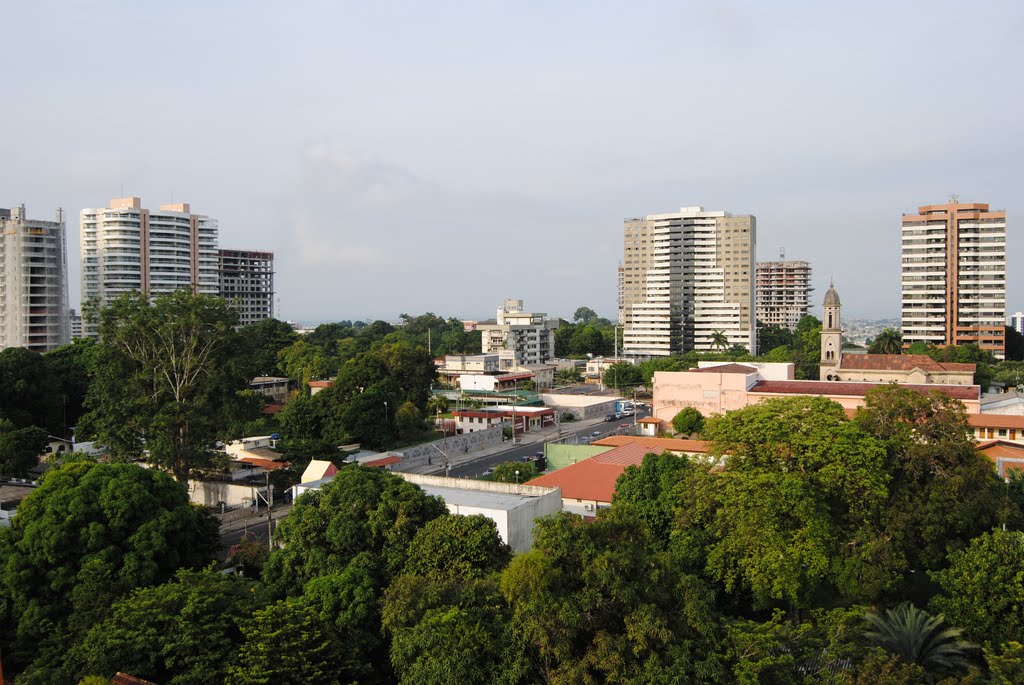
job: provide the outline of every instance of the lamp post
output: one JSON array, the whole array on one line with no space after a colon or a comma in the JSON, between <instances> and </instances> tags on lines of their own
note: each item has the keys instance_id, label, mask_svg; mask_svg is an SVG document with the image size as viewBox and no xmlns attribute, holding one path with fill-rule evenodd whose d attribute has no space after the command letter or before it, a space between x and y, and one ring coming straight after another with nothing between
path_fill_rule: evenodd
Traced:
<instances>
[{"instance_id":1,"label":"lamp post","mask_svg":"<svg viewBox=\"0 0 1024 685\"><path fill-rule=\"evenodd\" d=\"M519 484L519 480L520 472L517 468L517 470L515 470L516 483L517 485Z\"/></svg>"},{"instance_id":2,"label":"lamp post","mask_svg":"<svg viewBox=\"0 0 1024 685\"><path fill-rule=\"evenodd\" d=\"M383 404L385 409L385 421L387 424L388 420L388 402L383 400Z\"/></svg>"}]
</instances>

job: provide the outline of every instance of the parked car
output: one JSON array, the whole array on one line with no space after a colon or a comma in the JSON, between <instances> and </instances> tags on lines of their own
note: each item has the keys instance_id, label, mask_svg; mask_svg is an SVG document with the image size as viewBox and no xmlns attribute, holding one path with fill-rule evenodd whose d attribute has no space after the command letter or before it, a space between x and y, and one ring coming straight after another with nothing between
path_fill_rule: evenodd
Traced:
<instances>
[{"instance_id":1,"label":"parked car","mask_svg":"<svg viewBox=\"0 0 1024 685\"><path fill-rule=\"evenodd\" d=\"M591 438L597 438L601 436L603 434L599 431L593 431L591 434Z\"/></svg>"},{"instance_id":2,"label":"parked car","mask_svg":"<svg viewBox=\"0 0 1024 685\"><path fill-rule=\"evenodd\" d=\"M485 476L489 476L493 475L494 471L494 467L489 467L484 471L482 475Z\"/></svg>"},{"instance_id":3,"label":"parked car","mask_svg":"<svg viewBox=\"0 0 1024 685\"><path fill-rule=\"evenodd\" d=\"M617 420L617 418L615 414L609 414L604 417L604 421L607 422L612 422L616 420Z\"/></svg>"}]
</instances>

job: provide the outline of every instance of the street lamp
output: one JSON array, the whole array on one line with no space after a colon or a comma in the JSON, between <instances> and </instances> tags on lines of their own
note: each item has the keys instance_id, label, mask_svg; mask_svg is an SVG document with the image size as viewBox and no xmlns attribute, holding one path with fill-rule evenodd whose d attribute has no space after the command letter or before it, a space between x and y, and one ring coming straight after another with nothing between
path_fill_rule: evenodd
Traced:
<instances>
[{"instance_id":1,"label":"street lamp","mask_svg":"<svg viewBox=\"0 0 1024 685\"><path fill-rule=\"evenodd\" d=\"M515 470L516 483L517 485L519 484L519 480L520 472L517 468L517 470Z\"/></svg>"},{"instance_id":2,"label":"street lamp","mask_svg":"<svg viewBox=\"0 0 1024 685\"><path fill-rule=\"evenodd\" d=\"M385 409L385 421L387 424L388 420L388 402L383 400L383 404Z\"/></svg>"}]
</instances>

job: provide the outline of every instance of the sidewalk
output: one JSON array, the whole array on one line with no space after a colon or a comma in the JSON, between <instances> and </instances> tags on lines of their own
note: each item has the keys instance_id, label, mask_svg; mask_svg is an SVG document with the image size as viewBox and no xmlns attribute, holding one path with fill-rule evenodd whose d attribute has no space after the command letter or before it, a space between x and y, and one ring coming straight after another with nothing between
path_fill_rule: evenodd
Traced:
<instances>
[{"instance_id":1,"label":"sidewalk","mask_svg":"<svg viewBox=\"0 0 1024 685\"><path fill-rule=\"evenodd\" d=\"M505 441L497 445L467 453L449 454L449 468L452 469L491 457L497 454L530 445L538 445L538 452L545 443L559 440L559 425L545 429L532 431L518 435L514 446L510 441ZM444 469L443 459L440 454L436 454L432 464L415 467L402 471L409 473L434 475L443 473ZM562 424L561 429L563 438L576 433L579 429L594 426L602 423L602 419L592 419Z\"/></svg>"}]
</instances>

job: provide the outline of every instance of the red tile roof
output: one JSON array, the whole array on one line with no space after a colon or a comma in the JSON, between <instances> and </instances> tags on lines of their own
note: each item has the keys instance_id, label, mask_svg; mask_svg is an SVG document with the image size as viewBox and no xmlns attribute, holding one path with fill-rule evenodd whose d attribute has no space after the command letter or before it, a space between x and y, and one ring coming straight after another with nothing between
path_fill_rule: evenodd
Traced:
<instances>
[{"instance_id":1,"label":"red tile roof","mask_svg":"<svg viewBox=\"0 0 1024 685\"><path fill-rule=\"evenodd\" d=\"M640 465L647 454L660 452L634 438L632 442L528 481L526 484L561 488L563 498L610 503L614 494L616 482L627 466Z\"/></svg>"},{"instance_id":2,"label":"red tile roof","mask_svg":"<svg viewBox=\"0 0 1024 685\"><path fill-rule=\"evenodd\" d=\"M841 357L840 370L911 371L916 368L929 372L967 372L974 373L976 369L976 364L939 362L926 355L898 354L845 354Z\"/></svg>"},{"instance_id":3,"label":"red tile roof","mask_svg":"<svg viewBox=\"0 0 1024 685\"><path fill-rule=\"evenodd\" d=\"M333 386L334 382L333 380L316 380L308 382L309 388L327 388Z\"/></svg>"},{"instance_id":4,"label":"red tile roof","mask_svg":"<svg viewBox=\"0 0 1024 685\"><path fill-rule=\"evenodd\" d=\"M268 471L273 471L286 468L290 465L286 462L284 462L257 457L243 457L238 460L264 469Z\"/></svg>"},{"instance_id":5,"label":"red tile roof","mask_svg":"<svg viewBox=\"0 0 1024 685\"><path fill-rule=\"evenodd\" d=\"M662 423L662 420L654 417L644 417L646 418L639 419L636 423L645 424L658 424Z\"/></svg>"},{"instance_id":6,"label":"red tile roof","mask_svg":"<svg viewBox=\"0 0 1024 685\"><path fill-rule=\"evenodd\" d=\"M764 393L794 395L863 396L871 389L888 385L884 383L796 380L792 381L758 381L750 390L751 394ZM980 387L976 385L963 386L934 384L916 385L901 384L899 387L925 394L934 391L939 392L953 399L976 401L980 399Z\"/></svg>"},{"instance_id":7,"label":"red tile roof","mask_svg":"<svg viewBox=\"0 0 1024 685\"><path fill-rule=\"evenodd\" d=\"M1024 429L1024 416L1016 415L988 414L969 414L968 419L971 426L981 428L991 428Z\"/></svg>"},{"instance_id":8,"label":"red tile roof","mask_svg":"<svg viewBox=\"0 0 1024 685\"><path fill-rule=\"evenodd\" d=\"M757 372L756 368L735 363L729 363L716 366L700 368L690 369L689 372L706 373L720 373L747 374Z\"/></svg>"},{"instance_id":9,"label":"red tile roof","mask_svg":"<svg viewBox=\"0 0 1024 685\"><path fill-rule=\"evenodd\" d=\"M389 456L363 462L362 463L363 466L372 467L382 467L400 462L403 458L396 456Z\"/></svg>"},{"instance_id":10,"label":"red tile roof","mask_svg":"<svg viewBox=\"0 0 1024 685\"><path fill-rule=\"evenodd\" d=\"M697 440L662 438L639 436L611 436L594 441L591 445L618 447L631 444L641 444L649 451L666 451L704 454L708 452L709 445L707 441Z\"/></svg>"}]
</instances>

